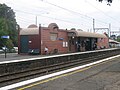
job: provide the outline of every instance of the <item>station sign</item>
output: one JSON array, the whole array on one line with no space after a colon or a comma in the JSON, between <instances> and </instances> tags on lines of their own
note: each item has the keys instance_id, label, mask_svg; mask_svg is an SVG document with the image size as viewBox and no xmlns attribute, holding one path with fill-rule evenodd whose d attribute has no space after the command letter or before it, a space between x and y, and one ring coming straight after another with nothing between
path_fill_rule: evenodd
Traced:
<instances>
[{"instance_id":1,"label":"station sign","mask_svg":"<svg viewBox=\"0 0 120 90\"><path fill-rule=\"evenodd\" d=\"M1 36L1 38L8 39L11 37L9 36Z\"/></svg>"}]
</instances>

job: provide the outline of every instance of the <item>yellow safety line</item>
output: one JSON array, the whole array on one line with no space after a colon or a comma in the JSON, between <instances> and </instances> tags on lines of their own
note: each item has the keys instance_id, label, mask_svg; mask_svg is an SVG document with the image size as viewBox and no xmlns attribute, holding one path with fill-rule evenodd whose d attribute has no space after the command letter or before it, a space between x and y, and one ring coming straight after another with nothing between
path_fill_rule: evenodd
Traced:
<instances>
[{"instance_id":1,"label":"yellow safety line","mask_svg":"<svg viewBox=\"0 0 120 90\"><path fill-rule=\"evenodd\" d=\"M112 60L105 61L92 65L85 68L84 68L77 70L74 71L69 73L64 74L50 78L36 83L30 85L17 89L18 90L22 90L33 87L37 85L45 83L59 78L67 76L80 72L84 71L96 66L106 63L109 61L112 61L114 59L110 59Z\"/></svg>"},{"instance_id":2,"label":"yellow safety line","mask_svg":"<svg viewBox=\"0 0 120 90\"><path fill-rule=\"evenodd\" d=\"M40 82L39 82L26 86L22 88L16 89L19 90L23 90L28 88L33 87L37 85L45 83L59 78L67 76L80 72L84 71L91 68L90 66L79 70L78 70L68 73L57 76L44 80Z\"/></svg>"},{"instance_id":3,"label":"yellow safety line","mask_svg":"<svg viewBox=\"0 0 120 90\"><path fill-rule=\"evenodd\" d=\"M91 66L91 67L95 66L94 67L105 63L110 62L117 59L113 58L106 61L103 61L99 63L92 65Z\"/></svg>"}]
</instances>

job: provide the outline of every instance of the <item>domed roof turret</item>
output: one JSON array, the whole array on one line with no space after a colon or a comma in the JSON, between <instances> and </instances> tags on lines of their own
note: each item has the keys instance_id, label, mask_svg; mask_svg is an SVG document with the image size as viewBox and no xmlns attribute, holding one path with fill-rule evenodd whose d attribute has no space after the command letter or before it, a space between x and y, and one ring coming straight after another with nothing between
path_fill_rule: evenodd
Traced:
<instances>
[{"instance_id":1,"label":"domed roof turret","mask_svg":"<svg viewBox=\"0 0 120 90\"><path fill-rule=\"evenodd\" d=\"M48 28L52 29L59 28L57 24L55 23L50 23L48 26Z\"/></svg>"},{"instance_id":2,"label":"domed roof turret","mask_svg":"<svg viewBox=\"0 0 120 90\"><path fill-rule=\"evenodd\" d=\"M27 27L29 28L38 28L37 25L33 24L32 24Z\"/></svg>"}]
</instances>

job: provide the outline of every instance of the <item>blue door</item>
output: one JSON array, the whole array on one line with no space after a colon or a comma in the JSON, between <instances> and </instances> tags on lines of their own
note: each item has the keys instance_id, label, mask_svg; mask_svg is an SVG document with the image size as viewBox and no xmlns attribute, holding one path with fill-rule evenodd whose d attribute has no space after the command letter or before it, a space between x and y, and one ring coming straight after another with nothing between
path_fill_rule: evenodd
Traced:
<instances>
[{"instance_id":1,"label":"blue door","mask_svg":"<svg viewBox=\"0 0 120 90\"><path fill-rule=\"evenodd\" d=\"M28 45L28 36L26 35L22 35L20 39L20 53L28 53L28 48L29 50Z\"/></svg>"}]
</instances>

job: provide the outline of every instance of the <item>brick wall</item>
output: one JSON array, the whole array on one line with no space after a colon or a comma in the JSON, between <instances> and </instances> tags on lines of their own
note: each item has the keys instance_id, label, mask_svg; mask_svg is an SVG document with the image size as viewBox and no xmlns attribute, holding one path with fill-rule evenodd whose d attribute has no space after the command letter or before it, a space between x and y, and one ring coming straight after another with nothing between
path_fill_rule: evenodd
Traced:
<instances>
[{"instance_id":1,"label":"brick wall","mask_svg":"<svg viewBox=\"0 0 120 90\"><path fill-rule=\"evenodd\" d=\"M41 49L41 53L44 54L44 50L45 46L47 46L49 50L49 51L50 54L54 53L54 49L58 49L58 53L67 53L68 49L68 47L63 47L63 43L67 44L65 43L69 41L68 40L67 31L58 29L53 29L45 28L41 28L41 44L42 42ZM59 36L57 36L57 40L53 41L50 39L50 33L55 33Z\"/></svg>"}]
</instances>

